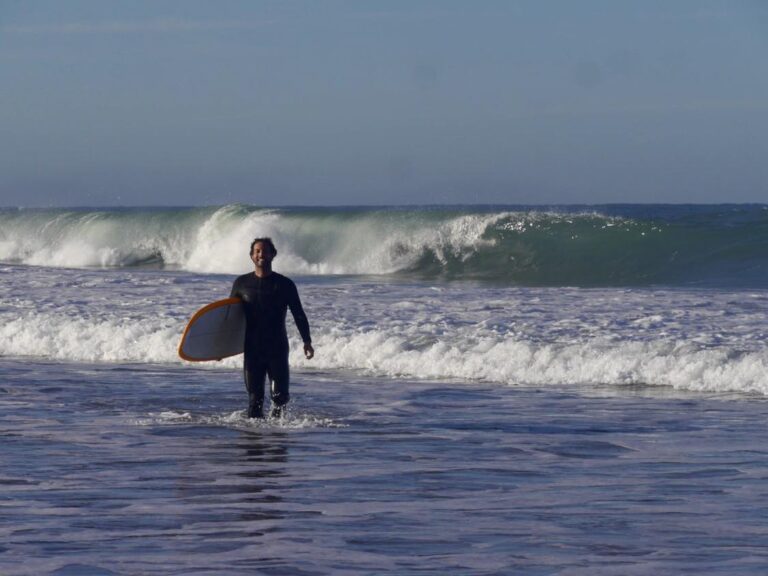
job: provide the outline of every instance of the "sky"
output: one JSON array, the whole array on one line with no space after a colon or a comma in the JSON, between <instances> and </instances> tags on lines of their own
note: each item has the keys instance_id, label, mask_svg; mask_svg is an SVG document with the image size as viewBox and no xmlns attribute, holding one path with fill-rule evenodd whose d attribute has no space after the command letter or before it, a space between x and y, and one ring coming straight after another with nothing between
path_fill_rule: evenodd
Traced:
<instances>
[{"instance_id":1,"label":"sky","mask_svg":"<svg viewBox=\"0 0 768 576\"><path fill-rule=\"evenodd\" d=\"M0 206L113 206L249 204L259 206L313 205L699 203L768 202L768 1L628 0L241 1L151 0L0 0Z\"/></svg>"}]
</instances>

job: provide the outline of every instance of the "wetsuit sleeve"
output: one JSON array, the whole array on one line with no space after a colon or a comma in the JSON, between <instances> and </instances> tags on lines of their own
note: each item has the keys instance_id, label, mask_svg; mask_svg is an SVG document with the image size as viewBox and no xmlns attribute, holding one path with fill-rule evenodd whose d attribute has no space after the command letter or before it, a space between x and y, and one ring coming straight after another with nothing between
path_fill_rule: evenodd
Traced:
<instances>
[{"instance_id":1,"label":"wetsuit sleeve","mask_svg":"<svg viewBox=\"0 0 768 576\"><path fill-rule=\"evenodd\" d=\"M310 329L308 320L301 303L296 286L293 282L290 281L288 295L289 295L288 304L300 334L304 343L311 343Z\"/></svg>"},{"instance_id":2,"label":"wetsuit sleeve","mask_svg":"<svg viewBox=\"0 0 768 576\"><path fill-rule=\"evenodd\" d=\"M239 283L240 277L236 278L233 284L230 294L230 298L236 297L240 297L240 285L239 287L240 281Z\"/></svg>"}]
</instances>

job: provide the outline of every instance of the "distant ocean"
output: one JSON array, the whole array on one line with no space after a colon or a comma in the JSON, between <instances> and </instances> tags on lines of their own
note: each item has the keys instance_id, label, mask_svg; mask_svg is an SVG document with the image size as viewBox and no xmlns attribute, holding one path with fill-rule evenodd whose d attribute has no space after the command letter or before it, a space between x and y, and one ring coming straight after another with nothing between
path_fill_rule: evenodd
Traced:
<instances>
[{"instance_id":1,"label":"distant ocean","mask_svg":"<svg viewBox=\"0 0 768 576\"><path fill-rule=\"evenodd\" d=\"M768 205L462 206L355 208L262 208L236 205L210 208L0 209L0 574L423 574L765 574L768 570L768 497L764 485L768 472L768 321ZM175 353L185 322L198 307L228 295L234 276L251 270L247 246L255 236L272 236L279 250L274 269L295 279L312 327L316 358L303 360L290 314L293 403L285 421L250 422L244 417L245 397L237 358L204 365L186 364Z\"/></svg>"}]
</instances>

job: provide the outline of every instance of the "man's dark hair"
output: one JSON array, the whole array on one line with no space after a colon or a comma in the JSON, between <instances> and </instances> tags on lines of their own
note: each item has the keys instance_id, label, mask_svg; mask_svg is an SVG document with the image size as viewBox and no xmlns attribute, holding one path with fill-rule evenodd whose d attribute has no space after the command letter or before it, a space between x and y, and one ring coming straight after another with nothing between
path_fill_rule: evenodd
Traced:
<instances>
[{"instance_id":1,"label":"man's dark hair","mask_svg":"<svg viewBox=\"0 0 768 576\"><path fill-rule=\"evenodd\" d=\"M270 247L273 255L277 255L277 250L271 238L269 237L260 237L254 239L250 246L250 250L249 254L253 253L254 246L258 243L262 243Z\"/></svg>"}]
</instances>

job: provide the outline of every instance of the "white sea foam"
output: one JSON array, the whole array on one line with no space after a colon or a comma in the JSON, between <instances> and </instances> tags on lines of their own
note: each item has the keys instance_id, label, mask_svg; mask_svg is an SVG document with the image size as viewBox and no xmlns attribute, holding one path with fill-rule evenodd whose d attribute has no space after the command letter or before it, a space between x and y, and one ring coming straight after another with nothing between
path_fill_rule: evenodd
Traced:
<instances>
[{"instance_id":1,"label":"white sea foam","mask_svg":"<svg viewBox=\"0 0 768 576\"><path fill-rule=\"evenodd\" d=\"M169 325L152 317L140 321L116 318L95 320L87 317L78 318L54 313L41 313L31 312L11 319L6 316L0 327L0 356L23 356L49 359L94 362L177 362L176 348L179 337L179 324Z\"/></svg>"},{"instance_id":2,"label":"white sea foam","mask_svg":"<svg viewBox=\"0 0 768 576\"><path fill-rule=\"evenodd\" d=\"M671 341L611 343L600 340L576 344L545 344L490 337L471 345L461 345L461 337L441 340L421 350L413 350L408 339L377 331L344 338L321 338L318 347L322 352L318 357L316 365L325 368L354 368L373 374L422 378L496 382L514 385L631 384L667 385L680 389L715 392L736 391L768 394L768 352L735 353L727 350L698 349L689 343Z\"/></svg>"},{"instance_id":3,"label":"white sea foam","mask_svg":"<svg viewBox=\"0 0 768 576\"><path fill-rule=\"evenodd\" d=\"M254 419L248 418L244 411L238 411L222 414L194 414L190 412L179 412L170 410L150 413L143 417L132 419L133 423L139 426L174 425L180 424L189 425L221 426L238 429L270 428L291 429L326 428L342 428L347 426L331 418L311 414L291 408L282 418L274 418Z\"/></svg>"},{"instance_id":4,"label":"white sea foam","mask_svg":"<svg viewBox=\"0 0 768 576\"><path fill-rule=\"evenodd\" d=\"M768 351L741 352L727 348L703 348L692 342L673 340L614 342L601 338L568 344L524 341L514 336L488 331L476 325L468 328L455 327L438 336L426 337L418 327L394 327L390 330L353 328L345 329L321 328L328 325L328 319L318 318L315 343L318 354L311 363L303 359L299 348L292 349L291 363L297 368L350 369L381 376L496 382L512 385L627 384L667 385L686 390L755 392L768 395ZM33 312L3 323L0 327L0 356L8 356L92 362L179 363L177 348L183 322L147 318L141 321L112 319L99 321ZM220 362L206 363L205 367L238 369L242 357L234 357ZM417 348L413 344L432 340L430 344Z\"/></svg>"},{"instance_id":5,"label":"white sea foam","mask_svg":"<svg viewBox=\"0 0 768 576\"><path fill-rule=\"evenodd\" d=\"M381 376L495 382L512 385L625 384L665 385L690 390L768 393L768 368L763 311L768 305L768 293L719 290L606 290L497 288L460 284L426 285L304 279L299 288L311 322L317 355L311 362L302 357L290 315L288 321L293 343L291 362L296 369L353 370ZM155 271L85 271L27 267L0 267L0 356L111 363L180 363L176 350L185 322L198 307L229 294L229 281L213 276ZM237 369L241 364L241 356L219 362L196 364L203 367Z\"/></svg>"}]
</instances>

